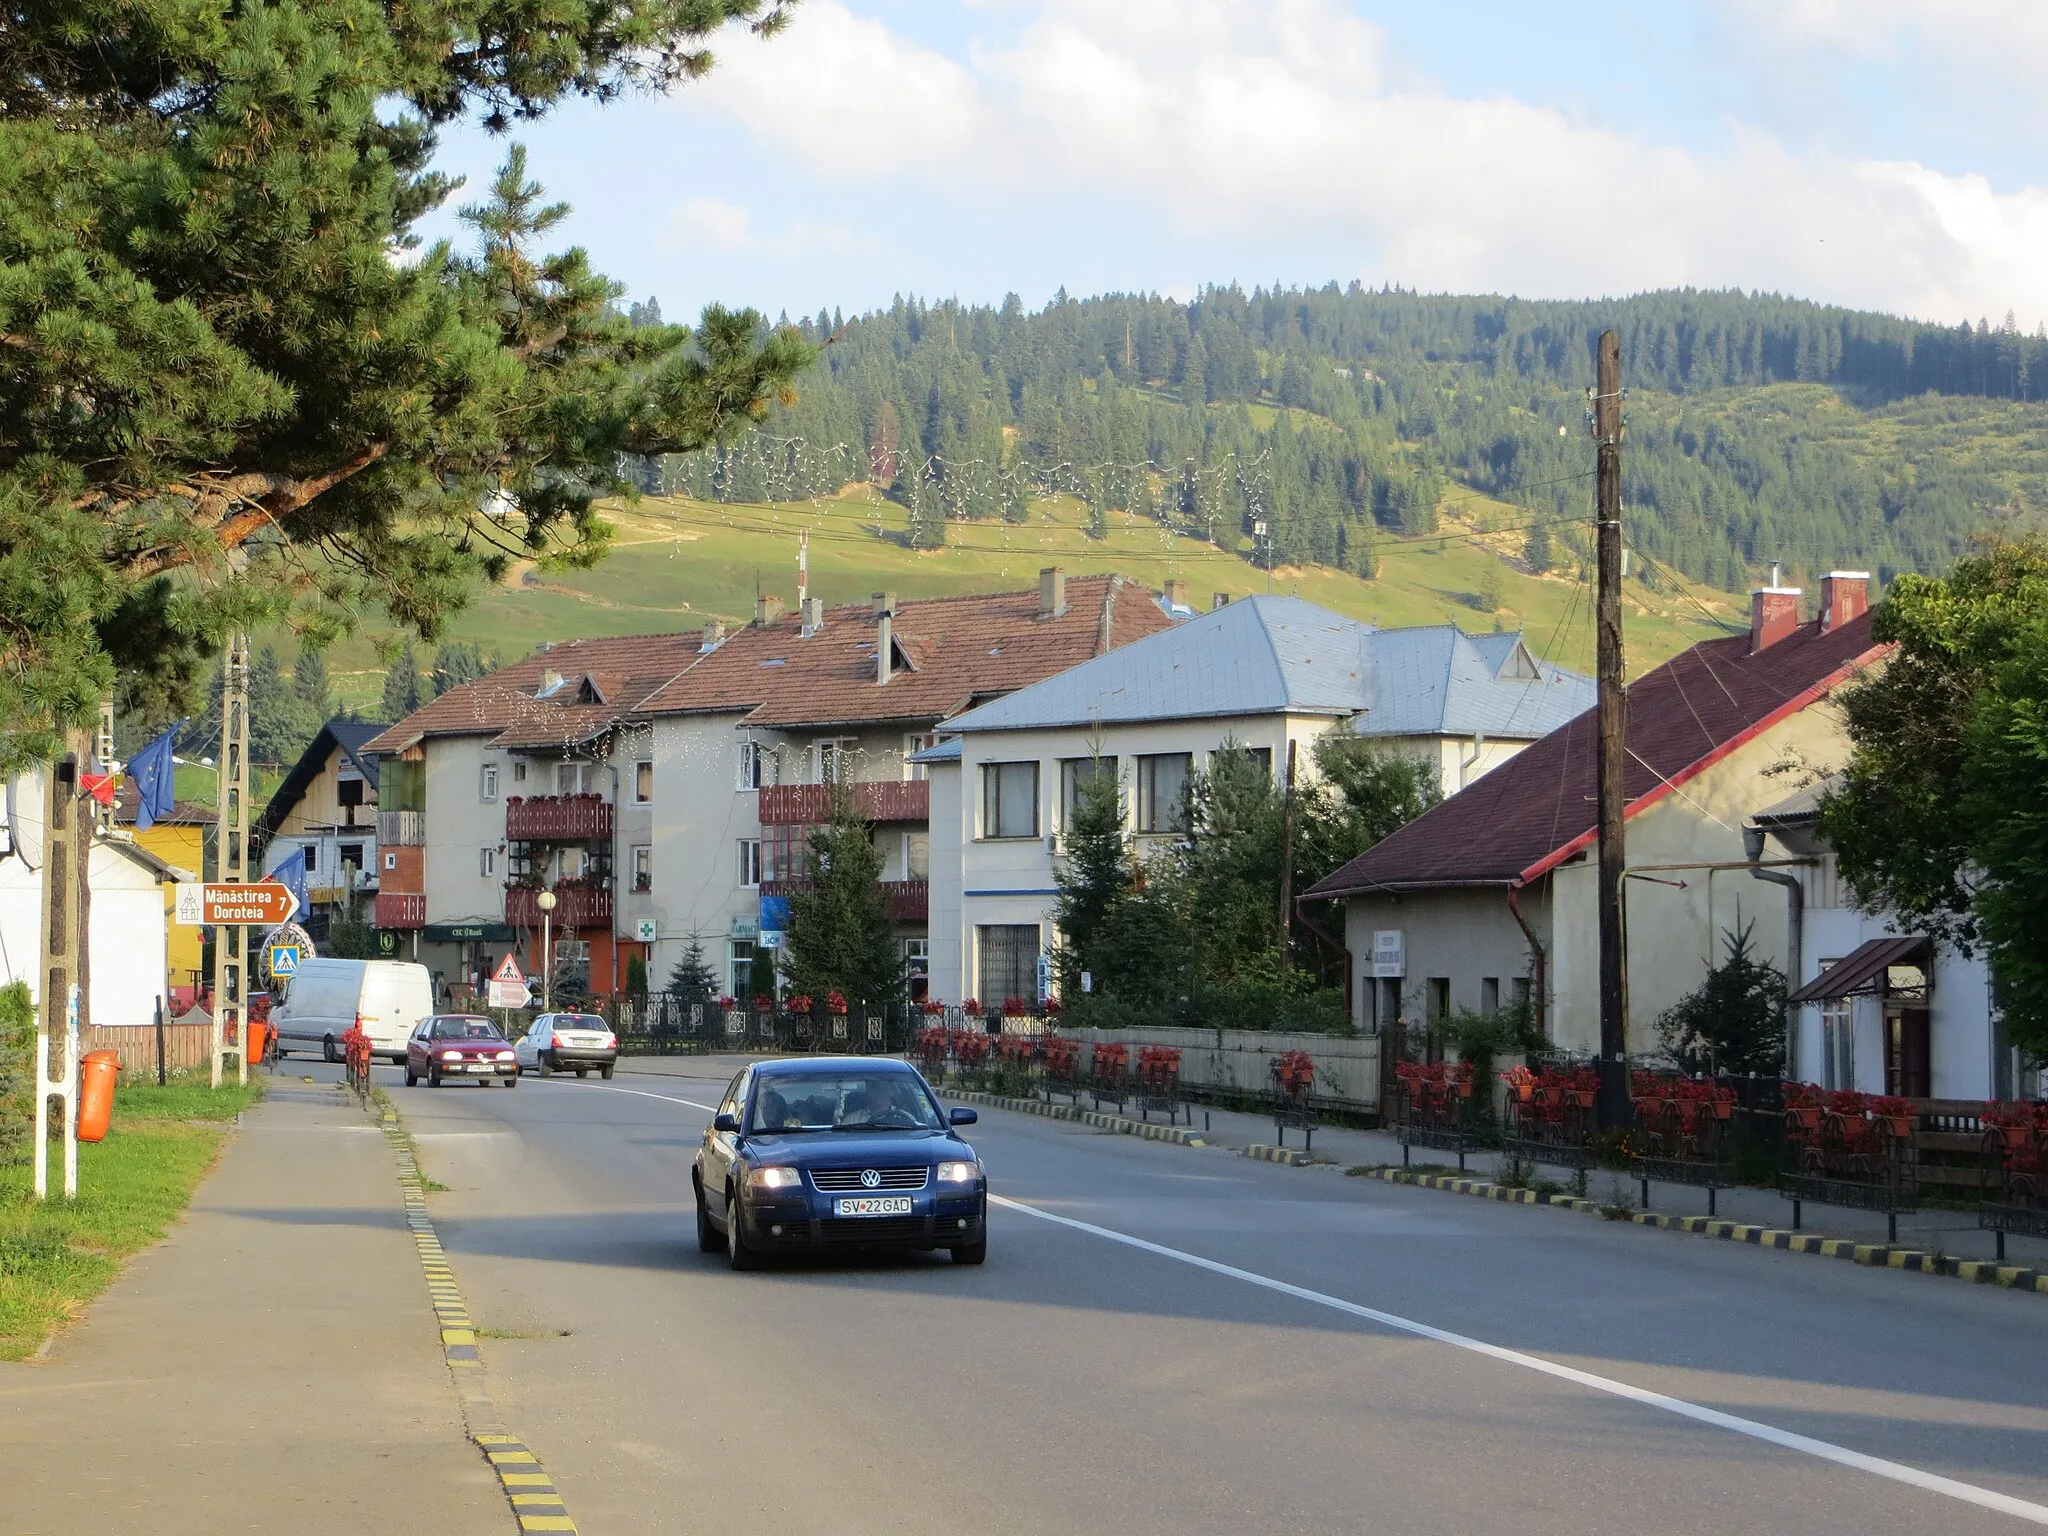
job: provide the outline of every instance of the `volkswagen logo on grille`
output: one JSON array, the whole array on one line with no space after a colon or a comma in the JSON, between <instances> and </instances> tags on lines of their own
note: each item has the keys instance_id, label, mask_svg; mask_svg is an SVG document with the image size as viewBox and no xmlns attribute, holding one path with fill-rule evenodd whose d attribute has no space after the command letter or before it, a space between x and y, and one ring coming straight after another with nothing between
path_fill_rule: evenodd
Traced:
<instances>
[{"instance_id":1,"label":"volkswagen logo on grille","mask_svg":"<svg viewBox=\"0 0 2048 1536\"><path fill-rule=\"evenodd\" d=\"M879 1187L881 1181L881 1177L878 1171L873 1169L866 1169L861 1172L860 1179L861 1185L865 1188L871 1189Z\"/></svg>"}]
</instances>

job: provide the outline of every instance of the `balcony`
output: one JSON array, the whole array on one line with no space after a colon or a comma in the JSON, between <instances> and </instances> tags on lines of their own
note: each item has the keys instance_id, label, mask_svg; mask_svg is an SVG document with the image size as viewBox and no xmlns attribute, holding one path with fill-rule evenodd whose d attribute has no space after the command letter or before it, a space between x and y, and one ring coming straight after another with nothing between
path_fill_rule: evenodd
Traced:
<instances>
[{"instance_id":1,"label":"balcony","mask_svg":"<svg viewBox=\"0 0 2048 1536\"><path fill-rule=\"evenodd\" d=\"M921 823L929 821L929 782L924 780L877 780L852 784L856 809L863 818L874 823ZM820 824L830 819L833 786L829 784L764 786L758 793L758 819L763 826Z\"/></svg>"},{"instance_id":2,"label":"balcony","mask_svg":"<svg viewBox=\"0 0 2048 1536\"><path fill-rule=\"evenodd\" d=\"M557 904L552 913L552 925L558 931L609 928L614 917L614 896L611 890L585 887L561 886L556 888ZM520 887L507 889L505 899L505 922L519 928L539 929L543 918L537 902L538 890Z\"/></svg>"},{"instance_id":3,"label":"balcony","mask_svg":"<svg viewBox=\"0 0 2048 1536\"><path fill-rule=\"evenodd\" d=\"M559 796L514 797L506 802L506 836L508 840L564 843L609 841L613 837L614 807L596 794Z\"/></svg>"},{"instance_id":4,"label":"balcony","mask_svg":"<svg viewBox=\"0 0 2048 1536\"><path fill-rule=\"evenodd\" d=\"M882 882L890 919L899 922L924 922L928 921L929 895L929 881L924 879Z\"/></svg>"},{"instance_id":5,"label":"balcony","mask_svg":"<svg viewBox=\"0 0 2048 1536\"><path fill-rule=\"evenodd\" d=\"M426 918L426 898L424 892L379 892L376 900L375 917L376 928L387 930L411 930L423 928Z\"/></svg>"},{"instance_id":6,"label":"balcony","mask_svg":"<svg viewBox=\"0 0 2048 1536\"><path fill-rule=\"evenodd\" d=\"M423 812L414 810L387 810L376 813L377 841L384 847L411 846L423 846L425 839L425 817Z\"/></svg>"}]
</instances>

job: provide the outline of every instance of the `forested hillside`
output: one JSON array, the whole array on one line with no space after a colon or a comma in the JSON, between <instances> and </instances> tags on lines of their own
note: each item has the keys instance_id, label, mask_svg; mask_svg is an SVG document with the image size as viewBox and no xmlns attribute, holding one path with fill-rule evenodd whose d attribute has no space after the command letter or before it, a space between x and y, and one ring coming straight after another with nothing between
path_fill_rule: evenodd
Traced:
<instances>
[{"instance_id":1,"label":"forested hillside","mask_svg":"<svg viewBox=\"0 0 2048 1536\"><path fill-rule=\"evenodd\" d=\"M2048 407L2032 403L2036 378L2048 389L2048 338L1981 322L1943 328L1768 296L1677 291L1604 302L1555 303L1336 288L1315 291L1208 289L1189 305L1154 297L1057 298L1041 312L908 300L851 321L826 313L800 323L829 349L794 403L734 446L644 467L647 486L721 501L797 501L866 479L907 506L912 544L939 545L956 518L1027 520L1033 500L1058 492L1082 498L1100 523L1119 510L1155 518L1267 565L1323 564L1373 576L1378 536L1428 533L1460 483L1517 507L1536 571L1583 553L1592 459L1583 424L1594 337L1609 325L1622 331L1629 399L1625 494L1630 538L1654 582L1659 563L1723 590L1739 590L1773 561L1796 576L1847 563L1893 572L1942 568L1986 521L2039 506L2048 494Z\"/></svg>"}]
</instances>

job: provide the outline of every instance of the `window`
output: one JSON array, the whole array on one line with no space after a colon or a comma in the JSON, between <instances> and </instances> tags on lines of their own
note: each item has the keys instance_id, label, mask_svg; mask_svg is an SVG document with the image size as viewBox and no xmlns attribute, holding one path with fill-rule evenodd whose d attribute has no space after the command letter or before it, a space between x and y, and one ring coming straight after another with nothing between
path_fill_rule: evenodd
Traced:
<instances>
[{"instance_id":1,"label":"window","mask_svg":"<svg viewBox=\"0 0 2048 1536\"><path fill-rule=\"evenodd\" d=\"M654 766L652 760L641 760L634 764L634 799L636 803L649 803L654 797Z\"/></svg>"},{"instance_id":2,"label":"window","mask_svg":"<svg viewBox=\"0 0 2048 1536\"><path fill-rule=\"evenodd\" d=\"M773 749L763 744L751 741L744 741L738 744L738 758L736 788L743 791L755 790L776 783L775 758Z\"/></svg>"},{"instance_id":3,"label":"window","mask_svg":"<svg viewBox=\"0 0 2048 1536\"><path fill-rule=\"evenodd\" d=\"M632 847L632 867L633 889L638 892L651 891L651 845L642 844Z\"/></svg>"},{"instance_id":4,"label":"window","mask_svg":"<svg viewBox=\"0 0 2048 1536\"><path fill-rule=\"evenodd\" d=\"M984 764L981 769L983 802L981 836L991 839L1036 837L1038 831L1038 762L1005 762Z\"/></svg>"},{"instance_id":5,"label":"window","mask_svg":"<svg viewBox=\"0 0 2048 1536\"><path fill-rule=\"evenodd\" d=\"M496 872L496 849L488 847L480 850L480 861L479 865L480 877L487 879L494 877Z\"/></svg>"},{"instance_id":6,"label":"window","mask_svg":"<svg viewBox=\"0 0 2048 1536\"><path fill-rule=\"evenodd\" d=\"M1191 753L1138 756L1137 761L1137 830L1142 833L1173 833L1185 830L1187 822L1187 795L1192 765Z\"/></svg>"},{"instance_id":7,"label":"window","mask_svg":"<svg viewBox=\"0 0 2048 1536\"><path fill-rule=\"evenodd\" d=\"M480 770L480 800L484 803L495 803L499 795L499 765L492 763L484 763Z\"/></svg>"},{"instance_id":8,"label":"window","mask_svg":"<svg viewBox=\"0 0 2048 1536\"><path fill-rule=\"evenodd\" d=\"M1099 775L1112 783L1116 781L1119 761L1113 756L1063 759L1061 763L1061 824L1063 828L1071 827L1082 789Z\"/></svg>"},{"instance_id":9,"label":"window","mask_svg":"<svg viewBox=\"0 0 2048 1536\"><path fill-rule=\"evenodd\" d=\"M1854 1015L1854 999L1847 997L1824 1000L1820 1006L1822 1086L1830 1090L1848 1090L1856 1087L1853 1019ZM1817 975L1838 963L1839 957L1821 959Z\"/></svg>"},{"instance_id":10,"label":"window","mask_svg":"<svg viewBox=\"0 0 2048 1536\"><path fill-rule=\"evenodd\" d=\"M728 994L745 1003L750 997L751 976L755 951L755 941L743 939L733 939L728 941Z\"/></svg>"},{"instance_id":11,"label":"window","mask_svg":"<svg viewBox=\"0 0 2048 1536\"><path fill-rule=\"evenodd\" d=\"M339 845L339 859L343 866L360 870L363 866L364 845L357 843Z\"/></svg>"},{"instance_id":12,"label":"window","mask_svg":"<svg viewBox=\"0 0 2048 1536\"><path fill-rule=\"evenodd\" d=\"M1037 999L1040 932L1037 924L1023 925L983 925L977 927L979 999L991 1008L1000 1007L1005 999L1016 998L1032 1001Z\"/></svg>"},{"instance_id":13,"label":"window","mask_svg":"<svg viewBox=\"0 0 2048 1536\"><path fill-rule=\"evenodd\" d=\"M924 938L905 939L905 972L909 997L912 1002L923 1002L928 995L930 967L930 942Z\"/></svg>"},{"instance_id":14,"label":"window","mask_svg":"<svg viewBox=\"0 0 2048 1536\"><path fill-rule=\"evenodd\" d=\"M910 757L937 744L937 735L929 733L913 733L905 736L904 751L904 778L914 780L927 779L927 765L909 762Z\"/></svg>"},{"instance_id":15,"label":"window","mask_svg":"<svg viewBox=\"0 0 2048 1536\"><path fill-rule=\"evenodd\" d=\"M1448 1021L1450 1014L1450 979L1446 977L1432 977L1427 980L1427 1021L1431 1027L1437 1027Z\"/></svg>"},{"instance_id":16,"label":"window","mask_svg":"<svg viewBox=\"0 0 2048 1536\"><path fill-rule=\"evenodd\" d=\"M738 882L741 887L749 888L759 886L762 878L762 847L760 839L741 839L738 843Z\"/></svg>"},{"instance_id":17,"label":"window","mask_svg":"<svg viewBox=\"0 0 2048 1536\"><path fill-rule=\"evenodd\" d=\"M523 759L512 763L512 778L514 782L524 783L528 776L528 765Z\"/></svg>"},{"instance_id":18,"label":"window","mask_svg":"<svg viewBox=\"0 0 2048 1536\"><path fill-rule=\"evenodd\" d=\"M578 795L595 792L597 784L598 763L579 761L563 761L556 765L556 777L557 793L564 795Z\"/></svg>"},{"instance_id":19,"label":"window","mask_svg":"<svg viewBox=\"0 0 2048 1536\"><path fill-rule=\"evenodd\" d=\"M385 852L383 865L384 871L396 871L398 864L396 852Z\"/></svg>"},{"instance_id":20,"label":"window","mask_svg":"<svg viewBox=\"0 0 2048 1536\"><path fill-rule=\"evenodd\" d=\"M1531 982L1529 977L1520 977L1512 979L1512 1003L1518 1014L1533 1025Z\"/></svg>"},{"instance_id":21,"label":"window","mask_svg":"<svg viewBox=\"0 0 2048 1536\"><path fill-rule=\"evenodd\" d=\"M339 805L345 808L362 806L365 802L365 782L361 777L352 775L337 778L337 800Z\"/></svg>"},{"instance_id":22,"label":"window","mask_svg":"<svg viewBox=\"0 0 2048 1536\"><path fill-rule=\"evenodd\" d=\"M903 849L904 875L906 879L921 880L929 878L929 834L922 832L904 834Z\"/></svg>"},{"instance_id":23,"label":"window","mask_svg":"<svg viewBox=\"0 0 2048 1536\"><path fill-rule=\"evenodd\" d=\"M1480 986L1480 1013L1482 1017L1492 1017L1499 1012L1499 978L1488 977L1482 979Z\"/></svg>"},{"instance_id":24,"label":"window","mask_svg":"<svg viewBox=\"0 0 2048 1536\"><path fill-rule=\"evenodd\" d=\"M1273 749L1269 747L1248 747L1243 749L1250 760L1257 765L1265 776L1270 780L1272 776Z\"/></svg>"},{"instance_id":25,"label":"window","mask_svg":"<svg viewBox=\"0 0 2048 1536\"><path fill-rule=\"evenodd\" d=\"M318 844L314 843L302 844L305 869L309 875L316 871L318 863Z\"/></svg>"},{"instance_id":26,"label":"window","mask_svg":"<svg viewBox=\"0 0 2048 1536\"><path fill-rule=\"evenodd\" d=\"M813 763L813 782L824 784L847 782L851 778L852 754L855 744L853 738L834 738L815 742L811 750Z\"/></svg>"}]
</instances>

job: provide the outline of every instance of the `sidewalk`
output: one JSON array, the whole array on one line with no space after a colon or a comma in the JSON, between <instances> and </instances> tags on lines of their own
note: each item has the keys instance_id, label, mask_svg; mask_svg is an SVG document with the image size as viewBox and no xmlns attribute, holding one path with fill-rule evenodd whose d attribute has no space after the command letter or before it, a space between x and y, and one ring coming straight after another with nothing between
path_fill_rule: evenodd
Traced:
<instances>
[{"instance_id":1,"label":"sidewalk","mask_svg":"<svg viewBox=\"0 0 2048 1536\"><path fill-rule=\"evenodd\" d=\"M499 1536L514 1526L495 1478L465 1433L412 1240L407 1233L391 1150L374 1124L338 1091L280 1074L165 1241L141 1256L37 1364L0 1364L0 1482L8 1491L0 1528L12 1536L138 1531L167 1536L246 1532L357 1536L372 1530Z\"/></svg>"}]
</instances>

